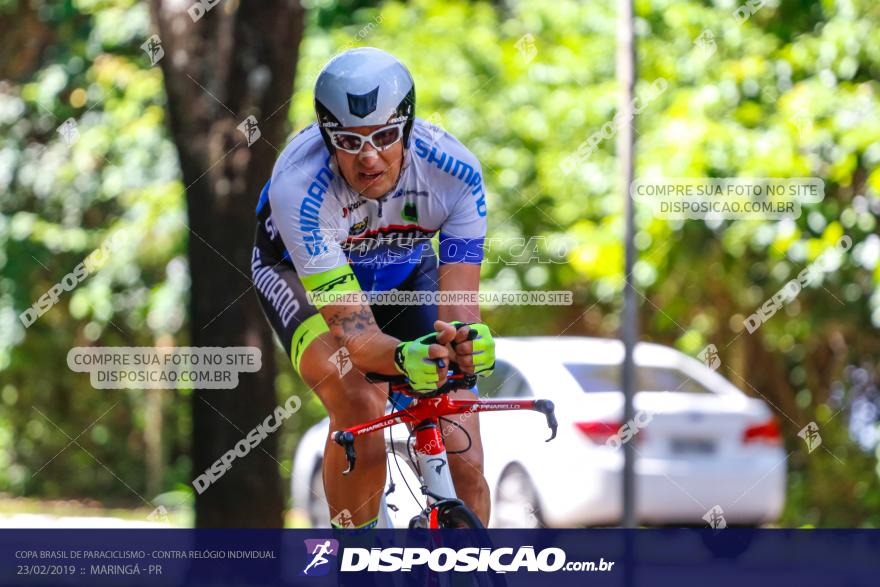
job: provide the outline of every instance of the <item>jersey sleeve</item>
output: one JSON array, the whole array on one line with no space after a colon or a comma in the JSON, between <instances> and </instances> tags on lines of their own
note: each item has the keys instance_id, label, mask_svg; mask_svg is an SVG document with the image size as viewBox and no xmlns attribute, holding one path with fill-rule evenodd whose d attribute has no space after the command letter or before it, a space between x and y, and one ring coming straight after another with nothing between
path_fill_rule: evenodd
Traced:
<instances>
[{"instance_id":1,"label":"jersey sleeve","mask_svg":"<svg viewBox=\"0 0 880 587\"><path fill-rule=\"evenodd\" d=\"M483 246L487 228L487 210L482 170L477 160L473 157L472 164L474 171L469 177L462 173L464 182L458 182L458 186L464 185L459 191L448 216L441 226L439 240L439 263L458 263L481 264L485 252Z\"/></svg>"},{"instance_id":2,"label":"jersey sleeve","mask_svg":"<svg viewBox=\"0 0 880 587\"><path fill-rule=\"evenodd\" d=\"M296 271L307 291L333 292L361 290L339 241L348 233L341 223L342 215L338 202L330 191L333 173L326 164L309 172L293 165L280 172L275 173L269 188L268 197L271 207L273 224L279 232Z\"/></svg>"}]
</instances>

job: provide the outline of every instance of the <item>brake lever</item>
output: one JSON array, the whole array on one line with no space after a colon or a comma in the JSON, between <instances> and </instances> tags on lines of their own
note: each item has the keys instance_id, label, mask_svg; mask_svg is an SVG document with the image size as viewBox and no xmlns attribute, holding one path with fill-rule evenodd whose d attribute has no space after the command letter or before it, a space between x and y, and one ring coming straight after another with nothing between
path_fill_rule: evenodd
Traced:
<instances>
[{"instance_id":1,"label":"brake lever","mask_svg":"<svg viewBox=\"0 0 880 587\"><path fill-rule=\"evenodd\" d=\"M535 410L545 414L548 427L551 429L551 436L544 442L549 442L555 438L557 434L558 424L555 414L555 407L552 401L541 399L540 400L536 400L534 404Z\"/></svg>"},{"instance_id":2,"label":"brake lever","mask_svg":"<svg viewBox=\"0 0 880 587\"><path fill-rule=\"evenodd\" d=\"M338 444L344 448L349 467L341 474L347 475L354 470L357 456L354 446L354 436L351 432L343 431L337 431L333 433L333 440Z\"/></svg>"}]
</instances>

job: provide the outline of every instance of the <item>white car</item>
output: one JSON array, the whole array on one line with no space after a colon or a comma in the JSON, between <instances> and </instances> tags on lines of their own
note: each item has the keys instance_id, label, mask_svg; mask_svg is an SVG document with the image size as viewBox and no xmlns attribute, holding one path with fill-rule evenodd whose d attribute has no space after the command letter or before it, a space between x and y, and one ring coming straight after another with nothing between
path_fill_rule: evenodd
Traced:
<instances>
[{"instance_id":1,"label":"white car","mask_svg":"<svg viewBox=\"0 0 880 587\"><path fill-rule=\"evenodd\" d=\"M638 384L633 421L624 425L620 373L624 347L620 341L582 337L525 337L496 339L496 373L478 384L481 398L545 398L554 401L559 426L557 438L547 443L549 434L543 414L529 411L482 413L480 419L485 457L485 476L493 495L490 527L566 527L619 524L622 518L623 442L633 441L635 450L636 516L640 524L713 525L722 518L726 524L755 525L776 521L783 509L786 483L786 458L777 421L763 400L751 398L701 362L669 347L639 342L635 351ZM306 511L315 526L329 526L321 479L321 466L328 425L327 418L306 432L296 451L292 481L293 506ZM386 500L398 508L391 514L395 526L403 528L420 507L403 484L407 482L417 498L422 499L417 481L404 458L397 462L389 452L389 467L396 489ZM405 455L408 432L402 424L391 428L397 454Z\"/></svg>"}]
</instances>

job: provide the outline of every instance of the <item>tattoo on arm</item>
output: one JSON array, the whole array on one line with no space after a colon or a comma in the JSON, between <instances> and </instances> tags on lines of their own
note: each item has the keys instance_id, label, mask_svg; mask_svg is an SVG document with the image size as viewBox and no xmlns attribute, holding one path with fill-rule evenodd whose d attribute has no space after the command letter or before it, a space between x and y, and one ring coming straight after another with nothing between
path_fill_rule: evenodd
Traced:
<instances>
[{"instance_id":1,"label":"tattoo on arm","mask_svg":"<svg viewBox=\"0 0 880 587\"><path fill-rule=\"evenodd\" d=\"M352 312L345 309L332 315L325 320L332 331L335 327L341 330L341 342L345 345L351 338L378 328L370 307L363 303L358 311Z\"/></svg>"}]
</instances>

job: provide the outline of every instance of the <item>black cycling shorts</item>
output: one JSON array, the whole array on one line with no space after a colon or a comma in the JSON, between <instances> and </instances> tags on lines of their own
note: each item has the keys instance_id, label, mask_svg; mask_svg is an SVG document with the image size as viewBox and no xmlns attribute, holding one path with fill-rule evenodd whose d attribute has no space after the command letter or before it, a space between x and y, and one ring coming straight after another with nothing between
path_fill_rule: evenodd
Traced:
<instances>
[{"instance_id":1,"label":"black cycling shorts","mask_svg":"<svg viewBox=\"0 0 880 587\"><path fill-rule=\"evenodd\" d=\"M305 288L290 262L285 259L277 259L269 247L255 246L252 261L252 277L265 315L288 354L296 371L300 374L300 362L305 349L320 334L330 330L315 306L309 303ZM412 340L433 331L438 314L436 305L374 305L370 307L381 331L402 340ZM438 286L438 260L429 247L412 272L396 289L403 291L436 291ZM396 407L401 408L409 404L410 398L393 393L392 402Z\"/></svg>"}]
</instances>

